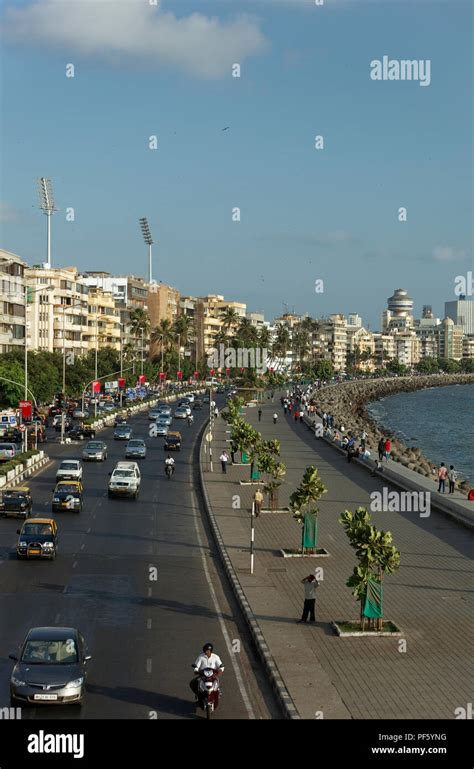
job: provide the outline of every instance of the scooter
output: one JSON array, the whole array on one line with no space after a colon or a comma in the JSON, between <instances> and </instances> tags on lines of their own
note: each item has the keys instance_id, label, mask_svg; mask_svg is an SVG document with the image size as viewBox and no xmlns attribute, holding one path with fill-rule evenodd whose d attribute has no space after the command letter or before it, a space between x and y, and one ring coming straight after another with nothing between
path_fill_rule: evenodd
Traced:
<instances>
[{"instance_id":1,"label":"scooter","mask_svg":"<svg viewBox=\"0 0 474 769\"><path fill-rule=\"evenodd\" d=\"M220 695L219 676L215 670L211 668L205 668L200 671L198 685L198 705L206 714L206 719L210 719L212 714L218 707Z\"/></svg>"},{"instance_id":2,"label":"scooter","mask_svg":"<svg viewBox=\"0 0 474 769\"><path fill-rule=\"evenodd\" d=\"M167 476L168 480L170 479L173 474L175 470L175 469L174 465L168 464L166 464L165 467L165 472Z\"/></svg>"}]
</instances>

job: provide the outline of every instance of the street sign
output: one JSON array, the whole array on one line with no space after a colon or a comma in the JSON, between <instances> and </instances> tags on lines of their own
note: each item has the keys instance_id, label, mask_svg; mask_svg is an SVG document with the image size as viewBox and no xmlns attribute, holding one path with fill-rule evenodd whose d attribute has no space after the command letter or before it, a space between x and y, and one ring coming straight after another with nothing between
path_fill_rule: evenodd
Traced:
<instances>
[{"instance_id":1,"label":"street sign","mask_svg":"<svg viewBox=\"0 0 474 769\"><path fill-rule=\"evenodd\" d=\"M105 382L105 390L113 390L118 389L119 385L118 379L117 381Z\"/></svg>"}]
</instances>

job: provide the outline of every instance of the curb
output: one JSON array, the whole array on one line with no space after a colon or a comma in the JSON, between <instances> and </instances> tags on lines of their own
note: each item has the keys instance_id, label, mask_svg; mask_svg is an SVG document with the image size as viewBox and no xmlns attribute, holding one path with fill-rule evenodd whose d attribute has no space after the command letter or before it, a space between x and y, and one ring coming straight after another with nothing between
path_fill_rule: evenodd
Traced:
<instances>
[{"instance_id":1,"label":"curb","mask_svg":"<svg viewBox=\"0 0 474 769\"><path fill-rule=\"evenodd\" d=\"M261 629L249 604L228 554L227 550L210 503L204 479L201 458L205 431L208 421L203 424L199 441L199 478L207 514L220 555L233 590L251 633L259 654L263 662L271 684L277 696L286 718L297 721L301 718L280 674Z\"/></svg>"},{"instance_id":2,"label":"curb","mask_svg":"<svg viewBox=\"0 0 474 769\"><path fill-rule=\"evenodd\" d=\"M23 483L25 479L36 473L40 469L52 461L48 456L45 456L37 462L34 466L26 469L21 474L11 481L3 486L0 490L0 493L5 490L7 490Z\"/></svg>"}]
</instances>

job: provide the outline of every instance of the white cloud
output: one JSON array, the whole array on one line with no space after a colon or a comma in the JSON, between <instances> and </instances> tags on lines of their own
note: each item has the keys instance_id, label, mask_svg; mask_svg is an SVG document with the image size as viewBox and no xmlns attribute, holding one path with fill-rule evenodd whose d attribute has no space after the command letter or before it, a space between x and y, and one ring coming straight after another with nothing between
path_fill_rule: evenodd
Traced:
<instances>
[{"instance_id":1,"label":"white cloud","mask_svg":"<svg viewBox=\"0 0 474 769\"><path fill-rule=\"evenodd\" d=\"M450 246L436 246L433 250L433 257L435 261L441 262L445 262L458 261L464 259L467 253L464 250L456 249Z\"/></svg>"},{"instance_id":2,"label":"white cloud","mask_svg":"<svg viewBox=\"0 0 474 769\"><path fill-rule=\"evenodd\" d=\"M0 222L3 223L17 222L19 218L18 211L12 207L7 203L0 201Z\"/></svg>"},{"instance_id":3,"label":"white cloud","mask_svg":"<svg viewBox=\"0 0 474 769\"><path fill-rule=\"evenodd\" d=\"M224 21L197 12L181 18L143 0L44 0L38 0L24 7L9 6L6 10L3 31L7 40L27 45L36 44L43 47L55 47L67 52L70 59L74 55L98 57L120 63L127 59L153 65L174 67L199 77L214 78L230 75L232 63L242 64L246 58L264 52L268 44L255 17L241 14L232 21Z\"/></svg>"}]
</instances>

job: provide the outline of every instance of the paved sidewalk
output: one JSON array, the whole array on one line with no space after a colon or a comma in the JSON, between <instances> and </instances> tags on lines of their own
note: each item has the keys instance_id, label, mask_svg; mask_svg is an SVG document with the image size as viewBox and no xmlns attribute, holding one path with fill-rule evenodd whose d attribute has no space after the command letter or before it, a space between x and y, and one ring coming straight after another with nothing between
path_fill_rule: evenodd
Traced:
<instances>
[{"instance_id":1,"label":"paved sidewalk","mask_svg":"<svg viewBox=\"0 0 474 769\"><path fill-rule=\"evenodd\" d=\"M345 583L357 561L337 518L344 509L368 504L370 491L382 490L384 482L351 463L329 445L315 438L308 428L285 416L277 403L264 405L262 421L258 423L257 408L247 407L244 417L268 438L279 438L287 473L280 494L280 508L286 505L306 466L315 464L329 490L320 503L319 544L330 552L330 558L285 559L278 553L281 547L300 547L301 529L288 513L262 514L256 521L255 574L250 576L250 504L256 486L240 486L239 481L248 479L249 467L232 466L224 476L217 460L229 437L226 423L219 417L213 431L214 473L210 473L207 458L202 452L203 475L208 497L228 554L244 592L301 718L384 718L405 719L454 718L454 710L472 701L472 628L473 606L472 533L436 512L424 519L413 513L374 513L373 522L394 534L394 545L401 550L401 568L385 580L385 618L396 621L406 640L406 652L399 651L399 638L339 638L330 626L333 620L356 619L359 607ZM324 567L324 579L317 593L315 625L297 625L303 602L302 578L318 567ZM271 416L276 409L279 415L278 425L273 426ZM234 509L236 499L239 494L241 509Z\"/></svg>"}]
</instances>

